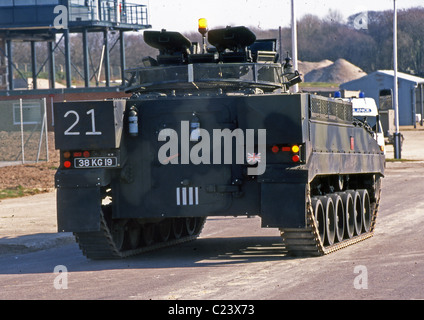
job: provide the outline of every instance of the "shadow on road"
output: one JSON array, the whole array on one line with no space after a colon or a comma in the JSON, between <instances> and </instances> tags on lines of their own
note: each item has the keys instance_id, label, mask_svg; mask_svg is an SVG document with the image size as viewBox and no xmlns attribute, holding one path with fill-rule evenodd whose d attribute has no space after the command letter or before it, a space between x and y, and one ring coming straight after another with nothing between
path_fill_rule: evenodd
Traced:
<instances>
[{"instance_id":1,"label":"shadow on road","mask_svg":"<svg viewBox=\"0 0 424 320\"><path fill-rule=\"evenodd\" d=\"M287 252L279 237L260 236L258 237L236 237L214 238L201 238L191 242L146 253L125 259L113 260L90 260L83 256L77 244L69 244L46 250L17 255L11 254L0 256L0 275L5 274L51 273L55 266L60 265L66 266L69 272L74 272L124 269L155 269L178 268L197 268L240 264L240 265L266 261L274 261L292 259Z\"/></svg>"}]
</instances>

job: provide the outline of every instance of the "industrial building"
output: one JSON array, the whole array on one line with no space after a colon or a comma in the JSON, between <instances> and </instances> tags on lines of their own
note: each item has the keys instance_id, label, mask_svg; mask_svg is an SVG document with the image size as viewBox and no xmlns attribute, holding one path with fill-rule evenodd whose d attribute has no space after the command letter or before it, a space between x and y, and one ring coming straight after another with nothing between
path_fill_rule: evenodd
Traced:
<instances>
[{"instance_id":1,"label":"industrial building","mask_svg":"<svg viewBox=\"0 0 424 320\"><path fill-rule=\"evenodd\" d=\"M423 126L424 106L424 78L422 78L399 72L398 73L398 95L399 117L399 125L414 125L418 122ZM394 70L378 70L366 76L340 85L340 89L349 90L356 90L363 91L366 97L374 98L378 103L379 99L379 91L385 89L393 89L394 85Z\"/></svg>"}]
</instances>

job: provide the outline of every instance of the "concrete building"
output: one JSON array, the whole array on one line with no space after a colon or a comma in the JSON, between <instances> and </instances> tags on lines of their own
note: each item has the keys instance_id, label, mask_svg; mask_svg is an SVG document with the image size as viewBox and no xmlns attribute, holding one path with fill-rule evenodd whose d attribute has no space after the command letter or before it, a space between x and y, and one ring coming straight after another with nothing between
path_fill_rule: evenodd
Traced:
<instances>
[{"instance_id":1,"label":"concrete building","mask_svg":"<svg viewBox=\"0 0 424 320\"><path fill-rule=\"evenodd\" d=\"M399 125L414 125L419 121L423 126L424 108L424 78L422 78L399 72L398 71L399 113ZM394 70L378 70L368 75L358 79L341 84L339 89L352 90L359 90L364 92L366 97L370 97L375 99L378 104L379 98L379 91L383 89L393 89L394 85Z\"/></svg>"}]
</instances>

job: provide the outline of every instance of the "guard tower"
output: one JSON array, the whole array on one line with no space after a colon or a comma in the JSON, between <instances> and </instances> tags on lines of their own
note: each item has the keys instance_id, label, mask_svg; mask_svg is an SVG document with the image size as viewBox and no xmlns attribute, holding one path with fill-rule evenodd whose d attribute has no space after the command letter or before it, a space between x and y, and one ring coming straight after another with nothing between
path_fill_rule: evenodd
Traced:
<instances>
[{"instance_id":1,"label":"guard tower","mask_svg":"<svg viewBox=\"0 0 424 320\"><path fill-rule=\"evenodd\" d=\"M110 87L110 65L109 54L111 46L108 40L109 32L119 32L120 60L122 85L125 81L125 40L124 33L128 31L135 31L149 28L146 5L140 4L141 0L0 0L0 90L6 91L8 95L13 95L15 91L13 79L14 71L20 72L15 67L13 56L13 41L29 41L31 45L31 56L33 92L37 89L37 79L41 70L37 65L36 42L47 42L49 56L43 66L48 63L50 88L49 92L53 94L55 90L55 68L54 53L60 42L64 40L64 47L66 82L67 89L71 90L72 60L70 46L70 33L82 33L83 56L84 66L82 74L85 88L90 87L90 50L87 39L88 32L103 32L103 61L105 73L105 90ZM60 38L57 42L57 34Z\"/></svg>"}]
</instances>

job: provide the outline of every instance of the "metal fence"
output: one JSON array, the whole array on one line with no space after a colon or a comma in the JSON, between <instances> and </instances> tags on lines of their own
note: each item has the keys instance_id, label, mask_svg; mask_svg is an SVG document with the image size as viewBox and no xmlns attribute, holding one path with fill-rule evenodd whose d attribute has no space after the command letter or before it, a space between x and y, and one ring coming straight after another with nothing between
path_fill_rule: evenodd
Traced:
<instances>
[{"instance_id":1,"label":"metal fence","mask_svg":"<svg viewBox=\"0 0 424 320\"><path fill-rule=\"evenodd\" d=\"M48 144L48 135L46 105L46 98L41 99L24 99L4 101L0 101L0 162L18 162L23 163L30 162L49 161Z\"/></svg>"}]
</instances>

